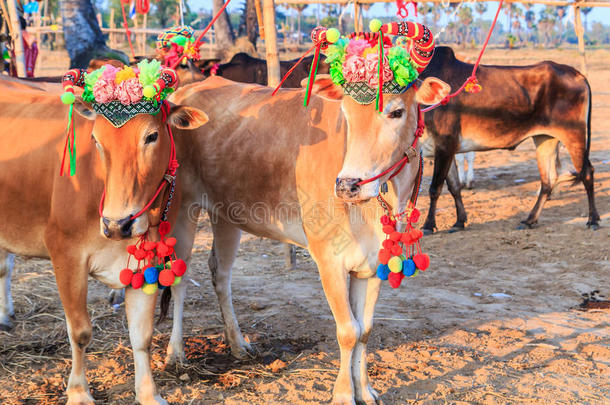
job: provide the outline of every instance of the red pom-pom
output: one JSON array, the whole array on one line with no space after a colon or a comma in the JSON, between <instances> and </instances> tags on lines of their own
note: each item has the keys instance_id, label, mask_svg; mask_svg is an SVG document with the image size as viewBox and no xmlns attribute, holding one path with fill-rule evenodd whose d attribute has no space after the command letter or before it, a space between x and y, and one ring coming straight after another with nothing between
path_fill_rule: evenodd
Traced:
<instances>
[{"instance_id":1,"label":"red pom-pom","mask_svg":"<svg viewBox=\"0 0 610 405\"><path fill-rule=\"evenodd\" d=\"M394 256L399 256L402 254L403 250L401 246L397 244L395 246L391 248L391 254Z\"/></svg>"},{"instance_id":2,"label":"red pom-pom","mask_svg":"<svg viewBox=\"0 0 610 405\"><path fill-rule=\"evenodd\" d=\"M134 274L132 270L128 268L124 268L126 269L121 270L119 277L120 282L124 285L126 286L130 284L132 280L133 274Z\"/></svg>"},{"instance_id":3,"label":"red pom-pom","mask_svg":"<svg viewBox=\"0 0 610 405\"><path fill-rule=\"evenodd\" d=\"M136 249L133 255L138 260L142 260L147 257L147 252L142 249Z\"/></svg>"},{"instance_id":4,"label":"red pom-pom","mask_svg":"<svg viewBox=\"0 0 610 405\"><path fill-rule=\"evenodd\" d=\"M398 242L401 238L401 233L397 231L395 231L390 234L390 239L396 242Z\"/></svg>"},{"instance_id":5,"label":"red pom-pom","mask_svg":"<svg viewBox=\"0 0 610 405\"><path fill-rule=\"evenodd\" d=\"M383 215L380 219L381 224L384 225L389 225L391 224L391 220L387 215Z\"/></svg>"},{"instance_id":6,"label":"red pom-pom","mask_svg":"<svg viewBox=\"0 0 610 405\"><path fill-rule=\"evenodd\" d=\"M134 255L134 254L136 250L137 249L135 245L128 245L126 249L129 254Z\"/></svg>"},{"instance_id":7,"label":"red pom-pom","mask_svg":"<svg viewBox=\"0 0 610 405\"><path fill-rule=\"evenodd\" d=\"M175 246L177 242L176 238L172 237L165 239L165 244L170 247L174 247Z\"/></svg>"},{"instance_id":8,"label":"red pom-pom","mask_svg":"<svg viewBox=\"0 0 610 405\"><path fill-rule=\"evenodd\" d=\"M413 243L419 240L423 235L423 233L419 230L415 229L411 229L413 230L409 231L410 237Z\"/></svg>"},{"instance_id":9,"label":"red pom-pom","mask_svg":"<svg viewBox=\"0 0 610 405\"><path fill-rule=\"evenodd\" d=\"M392 288L398 288L400 285L402 281L405 276L403 272L393 273L395 272L390 272L389 276L388 274L388 279L389 283Z\"/></svg>"},{"instance_id":10,"label":"red pom-pom","mask_svg":"<svg viewBox=\"0 0 610 405\"><path fill-rule=\"evenodd\" d=\"M390 239L387 239L382 242L383 249L384 248L390 250L396 243L396 242Z\"/></svg>"},{"instance_id":11,"label":"red pom-pom","mask_svg":"<svg viewBox=\"0 0 610 405\"><path fill-rule=\"evenodd\" d=\"M401 242L408 246L412 244L413 242L410 232L404 232L401 236Z\"/></svg>"},{"instance_id":12,"label":"red pom-pom","mask_svg":"<svg viewBox=\"0 0 610 405\"><path fill-rule=\"evenodd\" d=\"M180 277L184 275L187 269L186 263L182 259L178 259L172 263L171 269L175 276Z\"/></svg>"},{"instance_id":13,"label":"red pom-pom","mask_svg":"<svg viewBox=\"0 0 610 405\"><path fill-rule=\"evenodd\" d=\"M171 230L171 226L170 223L166 221L162 221L159 225L158 231L161 236L163 237L168 234Z\"/></svg>"},{"instance_id":14,"label":"red pom-pom","mask_svg":"<svg viewBox=\"0 0 610 405\"><path fill-rule=\"evenodd\" d=\"M155 249L156 248L157 242L151 241L147 241L143 243L143 246L142 246L145 251L151 251Z\"/></svg>"},{"instance_id":15,"label":"red pom-pom","mask_svg":"<svg viewBox=\"0 0 610 405\"><path fill-rule=\"evenodd\" d=\"M378 258L381 264L387 264L391 257L391 253L389 250L385 249L380 249L379 253L378 254Z\"/></svg>"},{"instance_id":16,"label":"red pom-pom","mask_svg":"<svg viewBox=\"0 0 610 405\"><path fill-rule=\"evenodd\" d=\"M167 269L166 270L162 270L159 274L158 279L159 283L164 286L170 286L174 283L175 279L175 275L174 274L171 270Z\"/></svg>"},{"instance_id":17,"label":"red pom-pom","mask_svg":"<svg viewBox=\"0 0 610 405\"><path fill-rule=\"evenodd\" d=\"M382 229L384 233L389 234L393 233L395 231L395 227L391 225L384 225Z\"/></svg>"},{"instance_id":18,"label":"red pom-pom","mask_svg":"<svg viewBox=\"0 0 610 405\"><path fill-rule=\"evenodd\" d=\"M420 253L413 256L413 260L418 270L424 271L429 267L430 261L429 256L426 254Z\"/></svg>"},{"instance_id":19,"label":"red pom-pom","mask_svg":"<svg viewBox=\"0 0 610 405\"><path fill-rule=\"evenodd\" d=\"M420 212L418 209L414 208L409 218L410 222L414 223L418 222L418 221L420 217Z\"/></svg>"},{"instance_id":20,"label":"red pom-pom","mask_svg":"<svg viewBox=\"0 0 610 405\"><path fill-rule=\"evenodd\" d=\"M145 281L144 276L142 273L134 273L131 280L131 284L132 288L137 289L141 288Z\"/></svg>"},{"instance_id":21,"label":"red pom-pom","mask_svg":"<svg viewBox=\"0 0 610 405\"><path fill-rule=\"evenodd\" d=\"M169 254L169 248L166 244L162 242L158 242L157 247L157 256L162 257L168 256Z\"/></svg>"}]
</instances>

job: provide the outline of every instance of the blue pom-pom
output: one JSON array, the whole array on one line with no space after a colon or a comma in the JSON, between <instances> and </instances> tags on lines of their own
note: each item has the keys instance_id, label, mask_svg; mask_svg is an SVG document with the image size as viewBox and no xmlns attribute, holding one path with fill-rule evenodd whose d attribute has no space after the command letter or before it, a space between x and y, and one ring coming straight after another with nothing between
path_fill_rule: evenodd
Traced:
<instances>
[{"instance_id":1,"label":"blue pom-pom","mask_svg":"<svg viewBox=\"0 0 610 405\"><path fill-rule=\"evenodd\" d=\"M403 261L403 274L408 277L410 277L415 273L416 267L414 262L412 259L408 259Z\"/></svg>"},{"instance_id":2,"label":"blue pom-pom","mask_svg":"<svg viewBox=\"0 0 610 405\"><path fill-rule=\"evenodd\" d=\"M377 269L377 277L384 281L388 279L388 274L389 276L390 271L389 267L385 264L380 264Z\"/></svg>"},{"instance_id":3,"label":"blue pom-pom","mask_svg":"<svg viewBox=\"0 0 610 405\"><path fill-rule=\"evenodd\" d=\"M157 283L158 279L158 275L159 273L157 268L155 267L149 267L145 269L144 273L144 277L146 281L146 283L151 284Z\"/></svg>"}]
</instances>

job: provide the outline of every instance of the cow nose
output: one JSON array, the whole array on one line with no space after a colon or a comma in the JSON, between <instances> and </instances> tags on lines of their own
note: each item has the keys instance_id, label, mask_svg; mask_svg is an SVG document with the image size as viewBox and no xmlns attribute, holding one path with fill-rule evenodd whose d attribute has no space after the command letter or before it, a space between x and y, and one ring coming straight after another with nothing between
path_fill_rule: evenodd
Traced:
<instances>
[{"instance_id":1,"label":"cow nose","mask_svg":"<svg viewBox=\"0 0 610 405\"><path fill-rule=\"evenodd\" d=\"M336 184L335 189L337 197L345 199L353 199L358 196L360 190L360 186L358 183L362 180L358 178L336 178Z\"/></svg>"},{"instance_id":2,"label":"cow nose","mask_svg":"<svg viewBox=\"0 0 610 405\"><path fill-rule=\"evenodd\" d=\"M111 237L111 232L109 228L110 220L109 221L106 217L102 217L103 227L103 232L106 237L109 238Z\"/></svg>"},{"instance_id":3,"label":"cow nose","mask_svg":"<svg viewBox=\"0 0 610 405\"><path fill-rule=\"evenodd\" d=\"M131 237L132 231L132 227L135 220L135 218L130 215L129 216L118 221L118 224L120 228L121 236L126 237Z\"/></svg>"}]
</instances>

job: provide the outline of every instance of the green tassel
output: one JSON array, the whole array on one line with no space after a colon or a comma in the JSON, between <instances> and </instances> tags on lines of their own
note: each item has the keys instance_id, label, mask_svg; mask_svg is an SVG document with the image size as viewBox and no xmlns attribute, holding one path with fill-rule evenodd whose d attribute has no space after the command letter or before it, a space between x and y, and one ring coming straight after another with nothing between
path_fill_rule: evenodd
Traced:
<instances>
[{"instance_id":1,"label":"green tassel","mask_svg":"<svg viewBox=\"0 0 610 405\"><path fill-rule=\"evenodd\" d=\"M74 121L73 112L73 104L71 104L69 110L69 125L67 130L69 134L70 126L72 127L72 142L68 141L69 156L70 166L70 176L75 175L76 157L76 150L75 141L76 137Z\"/></svg>"}]
</instances>

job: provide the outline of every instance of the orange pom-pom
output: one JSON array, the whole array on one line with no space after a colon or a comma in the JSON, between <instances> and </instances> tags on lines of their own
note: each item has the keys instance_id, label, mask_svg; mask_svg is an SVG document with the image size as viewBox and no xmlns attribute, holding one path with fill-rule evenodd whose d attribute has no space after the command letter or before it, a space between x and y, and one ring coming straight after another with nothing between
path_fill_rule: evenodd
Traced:
<instances>
[{"instance_id":1,"label":"orange pom-pom","mask_svg":"<svg viewBox=\"0 0 610 405\"><path fill-rule=\"evenodd\" d=\"M390 239L397 242L398 241L401 239L401 232L395 231L390 234Z\"/></svg>"},{"instance_id":2,"label":"orange pom-pom","mask_svg":"<svg viewBox=\"0 0 610 405\"><path fill-rule=\"evenodd\" d=\"M387 239L382 242L383 249L384 248L390 250L395 246L396 242L390 239Z\"/></svg>"},{"instance_id":3,"label":"orange pom-pom","mask_svg":"<svg viewBox=\"0 0 610 405\"><path fill-rule=\"evenodd\" d=\"M420 253L413 256L413 260L418 270L424 271L429 267L430 261L429 256L426 254Z\"/></svg>"},{"instance_id":4,"label":"orange pom-pom","mask_svg":"<svg viewBox=\"0 0 610 405\"><path fill-rule=\"evenodd\" d=\"M131 284L132 288L137 289L141 288L144 283L145 280L143 274L141 273L134 273L131 280Z\"/></svg>"},{"instance_id":5,"label":"orange pom-pom","mask_svg":"<svg viewBox=\"0 0 610 405\"><path fill-rule=\"evenodd\" d=\"M394 232L395 231L395 227L391 225L384 225L382 229L385 234L390 234Z\"/></svg>"},{"instance_id":6,"label":"orange pom-pom","mask_svg":"<svg viewBox=\"0 0 610 405\"><path fill-rule=\"evenodd\" d=\"M167 286L171 286L174 282L175 281L175 277L174 273L170 270L168 269L167 269L160 271L158 280L160 284L167 287Z\"/></svg>"},{"instance_id":7,"label":"orange pom-pom","mask_svg":"<svg viewBox=\"0 0 610 405\"><path fill-rule=\"evenodd\" d=\"M184 275L186 271L187 267L185 262L181 259L177 259L177 260L173 262L173 264L171 268L174 275L180 277Z\"/></svg>"},{"instance_id":8,"label":"orange pom-pom","mask_svg":"<svg viewBox=\"0 0 610 405\"><path fill-rule=\"evenodd\" d=\"M130 284L132 280L133 275L133 271L128 268L124 268L126 269L121 270L120 274L119 279L122 284L126 286Z\"/></svg>"},{"instance_id":9,"label":"orange pom-pom","mask_svg":"<svg viewBox=\"0 0 610 405\"><path fill-rule=\"evenodd\" d=\"M176 245L177 241L177 239L173 237L172 237L165 239L165 244L170 247L174 247Z\"/></svg>"},{"instance_id":10,"label":"orange pom-pom","mask_svg":"<svg viewBox=\"0 0 610 405\"><path fill-rule=\"evenodd\" d=\"M397 244L395 246L391 248L391 254L394 256L398 256L402 254L403 250L401 246Z\"/></svg>"},{"instance_id":11,"label":"orange pom-pom","mask_svg":"<svg viewBox=\"0 0 610 405\"><path fill-rule=\"evenodd\" d=\"M389 283L392 288L398 288L400 285L405 276L402 272L397 273L391 272L388 276L388 279Z\"/></svg>"},{"instance_id":12,"label":"orange pom-pom","mask_svg":"<svg viewBox=\"0 0 610 405\"><path fill-rule=\"evenodd\" d=\"M378 258L381 264L387 264L391 257L391 253L389 250L385 249L381 249L378 254Z\"/></svg>"}]
</instances>

